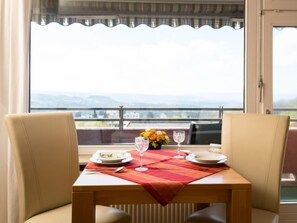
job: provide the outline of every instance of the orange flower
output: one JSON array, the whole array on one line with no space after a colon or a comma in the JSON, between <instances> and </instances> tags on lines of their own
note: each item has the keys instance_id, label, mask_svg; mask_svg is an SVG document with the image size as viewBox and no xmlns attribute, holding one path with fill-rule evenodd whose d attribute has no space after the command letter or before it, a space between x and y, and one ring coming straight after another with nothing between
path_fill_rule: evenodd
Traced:
<instances>
[{"instance_id":1,"label":"orange flower","mask_svg":"<svg viewBox=\"0 0 297 223\"><path fill-rule=\"evenodd\" d=\"M149 139L151 140L149 141L153 141L156 140L156 135L152 134L154 135L150 135Z\"/></svg>"},{"instance_id":2,"label":"orange flower","mask_svg":"<svg viewBox=\"0 0 297 223\"><path fill-rule=\"evenodd\" d=\"M166 132L164 131L152 129L149 129L142 132L138 135L144 137L149 138L150 143L156 148L157 146L161 144L162 145L167 145L170 141L169 137L168 137Z\"/></svg>"}]
</instances>

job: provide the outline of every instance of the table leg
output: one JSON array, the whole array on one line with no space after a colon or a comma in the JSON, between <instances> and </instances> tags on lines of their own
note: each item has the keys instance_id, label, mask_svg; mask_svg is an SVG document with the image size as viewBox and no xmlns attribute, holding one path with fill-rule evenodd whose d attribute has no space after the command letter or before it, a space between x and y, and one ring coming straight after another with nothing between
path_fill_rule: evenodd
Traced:
<instances>
[{"instance_id":1,"label":"table leg","mask_svg":"<svg viewBox=\"0 0 297 223\"><path fill-rule=\"evenodd\" d=\"M244 223L251 223L251 210L252 206L251 201L251 190L232 190L232 192L231 199L229 203L227 203L227 223L239 223L237 222Z\"/></svg>"},{"instance_id":2,"label":"table leg","mask_svg":"<svg viewBox=\"0 0 297 223\"><path fill-rule=\"evenodd\" d=\"M81 222L88 223L94 223L95 221L95 215L96 210L94 200L94 196L92 192L73 192L72 195L72 223L83 223Z\"/></svg>"}]
</instances>

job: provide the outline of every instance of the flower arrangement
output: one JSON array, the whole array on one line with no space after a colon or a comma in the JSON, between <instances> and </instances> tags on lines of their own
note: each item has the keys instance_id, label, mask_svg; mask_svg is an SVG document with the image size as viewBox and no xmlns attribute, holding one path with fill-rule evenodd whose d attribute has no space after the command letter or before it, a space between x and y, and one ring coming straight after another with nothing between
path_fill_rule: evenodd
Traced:
<instances>
[{"instance_id":1,"label":"flower arrangement","mask_svg":"<svg viewBox=\"0 0 297 223\"><path fill-rule=\"evenodd\" d=\"M166 132L164 131L152 129L148 129L142 132L141 132L139 136L145 137L150 139L149 140L150 144L155 148L156 148L160 145L167 145L170 141L170 140Z\"/></svg>"}]
</instances>

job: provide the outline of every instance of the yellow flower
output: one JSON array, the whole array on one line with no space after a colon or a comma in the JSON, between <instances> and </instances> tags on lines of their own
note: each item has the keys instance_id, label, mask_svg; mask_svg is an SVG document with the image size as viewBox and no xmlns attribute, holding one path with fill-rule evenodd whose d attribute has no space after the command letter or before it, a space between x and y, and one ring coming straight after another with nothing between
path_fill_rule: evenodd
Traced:
<instances>
[{"instance_id":1,"label":"yellow flower","mask_svg":"<svg viewBox=\"0 0 297 223\"><path fill-rule=\"evenodd\" d=\"M146 129L145 131L141 132L139 136L140 136L144 137L149 138L150 143L156 148L159 145L167 145L170 141L169 137L168 137L166 132L164 131L152 129Z\"/></svg>"}]
</instances>

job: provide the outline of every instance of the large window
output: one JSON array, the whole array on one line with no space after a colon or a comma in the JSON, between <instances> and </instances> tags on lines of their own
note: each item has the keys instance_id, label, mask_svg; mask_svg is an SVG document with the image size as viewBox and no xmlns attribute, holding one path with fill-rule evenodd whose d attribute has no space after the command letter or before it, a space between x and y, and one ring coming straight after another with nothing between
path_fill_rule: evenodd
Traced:
<instances>
[{"instance_id":1,"label":"large window","mask_svg":"<svg viewBox=\"0 0 297 223\"><path fill-rule=\"evenodd\" d=\"M33 10L33 18L31 33L31 112L50 110L72 110L75 116L79 135L79 144L101 144L131 142L136 134L145 128L180 129L188 130L191 122L220 122L223 112L242 112L244 101L244 54L243 3L232 5L201 4L137 3L109 4L102 1L96 3L86 2L83 7L79 7L80 2L60 1L59 5L47 4L53 8L46 8L38 11L49 13L45 15L34 13L39 10ZM77 10L81 16L95 11L101 14L108 14L105 20L101 17L73 16ZM116 10L120 13L115 16L109 15ZM59 14L52 13L58 8Z\"/></svg>"},{"instance_id":2,"label":"large window","mask_svg":"<svg viewBox=\"0 0 297 223\"><path fill-rule=\"evenodd\" d=\"M87 27L80 24L75 24L65 27L55 23L43 26L32 23L31 52L31 109L34 110L39 107L62 108L121 108L167 108L210 108L217 109L217 111L196 111L187 110L183 111L161 110L125 110L124 118L146 119L151 118L162 119L189 119L187 123L198 118L219 118L219 108L243 108L243 29L236 30L231 27L223 27L219 29L214 29L208 26L197 29L187 26L175 28L164 25L153 29L144 25L133 28L122 25L112 28L99 24L92 27ZM97 118L115 119L119 117L119 112L114 110L81 110L75 109L76 119ZM84 120L77 123L79 127L119 127L119 121L106 121L100 120L87 122ZM148 121L141 126L139 122L130 120L123 124L127 127L148 127ZM174 127L186 127L186 124L176 123ZM159 123L152 122L154 126Z\"/></svg>"}]
</instances>

